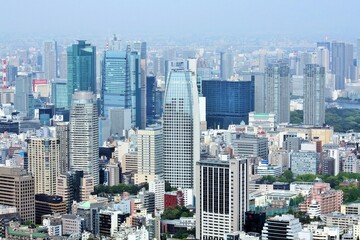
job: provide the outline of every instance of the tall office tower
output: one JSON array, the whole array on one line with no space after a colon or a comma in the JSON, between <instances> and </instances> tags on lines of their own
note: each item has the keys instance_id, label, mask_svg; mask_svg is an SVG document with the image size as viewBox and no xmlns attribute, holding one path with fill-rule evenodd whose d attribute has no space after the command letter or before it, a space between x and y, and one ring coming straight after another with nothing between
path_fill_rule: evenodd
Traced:
<instances>
[{"instance_id":1,"label":"tall office tower","mask_svg":"<svg viewBox=\"0 0 360 240\"><path fill-rule=\"evenodd\" d=\"M157 86L156 77L154 76L147 76L146 101L146 113L147 117L146 117L148 125L153 124L155 123L156 117L156 94Z\"/></svg>"},{"instance_id":2,"label":"tall office tower","mask_svg":"<svg viewBox=\"0 0 360 240\"><path fill-rule=\"evenodd\" d=\"M302 229L301 223L300 223L298 218L294 218L294 216L292 215L284 215L280 216L276 216L271 218L267 220L262 231L262 239L267 240L294 240L299 239L299 238L298 234Z\"/></svg>"},{"instance_id":3,"label":"tall office tower","mask_svg":"<svg viewBox=\"0 0 360 240\"><path fill-rule=\"evenodd\" d=\"M167 83L169 75L170 72L174 70L187 70L188 68L188 64L187 60L183 60L183 59L181 60L166 60L165 63L165 84Z\"/></svg>"},{"instance_id":4,"label":"tall office tower","mask_svg":"<svg viewBox=\"0 0 360 240\"><path fill-rule=\"evenodd\" d=\"M195 165L200 157L200 127L199 104L196 83L196 79L194 75L191 71L183 70L174 70L169 73L169 77L166 86L164 101L163 123L164 159L164 174L165 180L170 182L171 186L185 188L194 188L194 175Z\"/></svg>"},{"instance_id":5,"label":"tall office tower","mask_svg":"<svg viewBox=\"0 0 360 240\"><path fill-rule=\"evenodd\" d=\"M325 123L325 97L324 93L325 89L325 68L320 66L316 64L308 64L304 70L304 103L303 118L304 124L308 125L312 125L321 126Z\"/></svg>"},{"instance_id":6,"label":"tall office tower","mask_svg":"<svg viewBox=\"0 0 360 240\"><path fill-rule=\"evenodd\" d=\"M227 129L230 124L239 124L243 121L248 124L248 113L254 111L254 81L237 81L215 80L203 80L202 83L203 96L206 97L206 119L208 128L217 129L219 125L221 129Z\"/></svg>"},{"instance_id":7,"label":"tall office tower","mask_svg":"<svg viewBox=\"0 0 360 240\"><path fill-rule=\"evenodd\" d=\"M233 60L233 56L231 53L227 52L220 52L220 78L223 80L228 80L233 74L233 67L234 63Z\"/></svg>"},{"instance_id":8,"label":"tall office tower","mask_svg":"<svg viewBox=\"0 0 360 240\"><path fill-rule=\"evenodd\" d=\"M7 83L8 85L12 85L15 81L18 73L18 68L15 66L11 65L7 65L6 68L6 73Z\"/></svg>"},{"instance_id":9,"label":"tall office tower","mask_svg":"<svg viewBox=\"0 0 360 240\"><path fill-rule=\"evenodd\" d=\"M290 76L289 67L287 63L280 62L280 63L268 65L265 72L265 113L275 113L275 123L285 123L290 121Z\"/></svg>"},{"instance_id":10,"label":"tall office tower","mask_svg":"<svg viewBox=\"0 0 360 240\"><path fill-rule=\"evenodd\" d=\"M141 121L140 116L137 116L137 90L140 85L140 64L138 52L120 51L114 51L110 50L104 52L102 64L102 70L101 78L102 76L101 109L101 114L106 117L109 117L109 109L114 108L122 108L131 109L132 127L140 126Z\"/></svg>"},{"instance_id":11,"label":"tall office tower","mask_svg":"<svg viewBox=\"0 0 360 240\"><path fill-rule=\"evenodd\" d=\"M340 90L345 89L345 79L349 79L353 80L355 78L354 76L353 55L353 45L349 44L346 44L342 42L333 42L332 45L332 69L331 67L332 72L335 76L335 88L336 90Z\"/></svg>"},{"instance_id":12,"label":"tall office tower","mask_svg":"<svg viewBox=\"0 0 360 240\"><path fill-rule=\"evenodd\" d=\"M43 43L43 51L42 55L43 71L46 79L49 81L56 78L58 74L58 66L57 61L58 57L57 50L57 42L55 41L47 41Z\"/></svg>"},{"instance_id":13,"label":"tall office tower","mask_svg":"<svg viewBox=\"0 0 360 240\"><path fill-rule=\"evenodd\" d=\"M237 231L242 231L245 223L245 213L249 208L248 185L248 168L247 159L232 159L228 161L212 160L202 160L197 163L196 168L196 175L197 181L196 189L197 203L196 226L196 239L222 239L225 233Z\"/></svg>"},{"instance_id":14,"label":"tall office tower","mask_svg":"<svg viewBox=\"0 0 360 240\"><path fill-rule=\"evenodd\" d=\"M34 182L34 178L30 175L24 169L15 167L0 167L0 204L2 204L16 207L20 215L22 222L29 220L35 223L35 201Z\"/></svg>"},{"instance_id":15,"label":"tall office tower","mask_svg":"<svg viewBox=\"0 0 360 240\"><path fill-rule=\"evenodd\" d=\"M162 127L158 126L148 127L144 130L138 130L137 134L138 156L138 170L135 176L135 184L138 184L146 182L148 183L157 179L163 179L163 134Z\"/></svg>"},{"instance_id":16,"label":"tall office tower","mask_svg":"<svg viewBox=\"0 0 360 240\"><path fill-rule=\"evenodd\" d=\"M56 110L57 109L62 108L66 109L68 105L67 94L67 80L65 79L55 79L51 80L51 101L54 105Z\"/></svg>"},{"instance_id":17,"label":"tall office tower","mask_svg":"<svg viewBox=\"0 0 360 240\"><path fill-rule=\"evenodd\" d=\"M70 169L74 171L83 171L83 172L91 175L94 179L95 185L97 185L99 181L99 165L98 161L99 153L99 140L98 142L99 133L97 103L95 95L92 92L80 91L74 93L72 103L70 114L69 152L70 162Z\"/></svg>"},{"instance_id":18,"label":"tall office tower","mask_svg":"<svg viewBox=\"0 0 360 240\"><path fill-rule=\"evenodd\" d=\"M34 98L32 92L32 86L33 74L28 74L26 75L18 76L16 80L15 88L14 105L16 110L22 113L27 117L29 118L33 118L34 116Z\"/></svg>"},{"instance_id":19,"label":"tall office tower","mask_svg":"<svg viewBox=\"0 0 360 240\"><path fill-rule=\"evenodd\" d=\"M137 94L136 92L137 98L137 105L136 107L138 122L137 126L141 129L145 129L146 125L146 96L147 90L146 92L147 74L147 46L146 42L139 42L139 41L133 43L132 50L137 52L138 53L140 57L139 62L140 60L140 83L138 87L137 88Z\"/></svg>"},{"instance_id":20,"label":"tall office tower","mask_svg":"<svg viewBox=\"0 0 360 240\"><path fill-rule=\"evenodd\" d=\"M351 44L346 44L345 47L345 76L347 80L351 80L352 81L356 80L355 75L354 57L353 55L354 53L353 45Z\"/></svg>"},{"instance_id":21,"label":"tall office tower","mask_svg":"<svg viewBox=\"0 0 360 240\"><path fill-rule=\"evenodd\" d=\"M91 46L91 44L85 43L85 40L79 40L78 44L74 44L67 48L67 77L68 81L67 83L68 89L67 93L68 105L68 109L70 108L71 104L72 97L75 91L90 91L96 94L96 50L95 46Z\"/></svg>"},{"instance_id":22,"label":"tall office tower","mask_svg":"<svg viewBox=\"0 0 360 240\"><path fill-rule=\"evenodd\" d=\"M34 176L35 188L35 194L45 193L46 194L54 195L56 191L56 179L60 173L59 148L61 142L57 139L49 136L44 135L44 136L37 137L33 137L28 139L28 172Z\"/></svg>"},{"instance_id":23,"label":"tall office tower","mask_svg":"<svg viewBox=\"0 0 360 240\"><path fill-rule=\"evenodd\" d=\"M55 122L54 125L56 128L56 138L59 139L60 143L59 148L59 157L60 173L62 173L66 172L70 170L69 161L69 122Z\"/></svg>"},{"instance_id":24,"label":"tall office tower","mask_svg":"<svg viewBox=\"0 0 360 240\"><path fill-rule=\"evenodd\" d=\"M67 79L67 53L68 52L64 51L59 54L59 78L63 79Z\"/></svg>"},{"instance_id":25,"label":"tall office tower","mask_svg":"<svg viewBox=\"0 0 360 240\"><path fill-rule=\"evenodd\" d=\"M320 66L325 68L325 72L328 72L330 69L330 51L325 47L318 47L316 50L317 60L317 64Z\"/></svg>"}]
</instances>

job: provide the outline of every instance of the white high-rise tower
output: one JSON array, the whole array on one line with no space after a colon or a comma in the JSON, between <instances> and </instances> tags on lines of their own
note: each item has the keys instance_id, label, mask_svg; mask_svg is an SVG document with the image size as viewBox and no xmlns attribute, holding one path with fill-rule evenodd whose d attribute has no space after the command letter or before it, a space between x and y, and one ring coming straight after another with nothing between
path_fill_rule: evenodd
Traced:
<instances>
[{"instance_id":1,"label":"white high-rise tower","mask_svg":"<svg viewBox=\"0 0 360 240\"><path fill-rule=\"evenodd\" d=\"M96 97L92 92L84 91L80 91L73 94L70 115L70 124L69 145L70 167L72 171L82 171L91 175L94 179L95 186L99 181L99 165L98 161L99 149L99 143L98 139L99 135L98 117Z\"/></svg>"},{"instance_id":2,"label":"white high-rise tower","mask_svg":"<svg viewBox=\"0 0 360 240\"><path fill-rule=\"evenodd\" d=\"M170 70L167 80L164 101L163 124L163 132L164 150L163 154L164 162L164 176L166 181L169 181L172 187L193 188L195 183L194 175L195 165L200 158L200 114L196 80L196 76L192 71L186 70Z\"/></svg>"},{"instance_id":3,"label":"white high-rise tower","mask_svg":"<svg viewBox=\"0 0 360 240\"><path fill-rule=\"evenodd\" d=\"M325 68L320 66L316 64L307 64L304 70L304 109L303 114L304 124L322 126L325 122L325 97L324 93L325 89Z\"/></svg>"}]
</instances>

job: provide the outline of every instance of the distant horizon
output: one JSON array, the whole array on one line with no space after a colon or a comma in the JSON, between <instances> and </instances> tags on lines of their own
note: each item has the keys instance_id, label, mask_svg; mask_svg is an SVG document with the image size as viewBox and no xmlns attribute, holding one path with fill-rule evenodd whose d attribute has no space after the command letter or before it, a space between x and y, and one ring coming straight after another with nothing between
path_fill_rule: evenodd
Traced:
<instances>
[{"instance_id":1,"label":"distant horizon","mask_svg":"<svg viewBox=\"0 0 360 240\"><path fill-rule=\"evenodd\" d=\"M174 1L157 0L153 1L140 0L135 2L111 0L100 2L94 0L82 1L63 0L54 2L42 0L25 1L13 0L6 3L6 11L2 12L3 25L1 30L2 40L25 36L33 36L34 39L42 36L46 37L63 36L78 36L82 38L87 36L106 37L118 32L126 37L136 37L141 38L161 36L172 38L179 38L195 36L246 37L257 36L284 37L302 39L315 39L322 40L327 36L331 39L342 41L353 42L360 37L359 29L357 25L360 6L360 1L356 0L343 1L339 0L304 0L300 1L266 0L224 0L220 2L203 0L193 1L188 0Z\"/></svg>"}]
</instances>

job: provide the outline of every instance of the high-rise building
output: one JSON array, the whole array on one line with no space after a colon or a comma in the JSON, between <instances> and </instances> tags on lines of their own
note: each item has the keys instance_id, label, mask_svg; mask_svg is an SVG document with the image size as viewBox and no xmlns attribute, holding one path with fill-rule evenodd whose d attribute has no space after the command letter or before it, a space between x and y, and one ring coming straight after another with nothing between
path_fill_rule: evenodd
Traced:
<instances>
[{"instance_id":1,"label":"high-rise building","mask_svg":"<svg viewBox=\"0 0 360 240\"><path fill-rule=\"evenodd\" d=\"M148 127L144 130L138 130L137 135L138 157L138 170L135 176L135 184L138 184L146 182L148 183L157 179L163 178L163 134L162 127L158 126Z\"/></svg>"},{"instance_id":2,"label":"high-rise building","mask_svg":"<svg viewBox=\"0 0 360 240\"><path fill-rule=\"evenodd\" d=\"M318 47L316 50L317 60L317 64L320 66L325 68L325 72L328 72L330 69L330 50L325 47Z\"/></svg>"},{"instance_id":3,"label":"high-rise building","mask_svg":"<svg viewBox=\"0 0 360 240\"><path fill-rule=\"evenodd\" d=\"M60 164L59 157L60 143L59 139L47 136L40 137L33 137L28 139L28 172L31 173L34 178L35 188L35 194L43 193L52 195L56 193L56 179L60 173Z\"/></svg>"},{"instance_id":4,"label":"high-rise building","mask_svg":"<svg viewBox=\"0 0 360 240\"><path fill-rule=\"evenodd\" d=\"M355 76L354 77L353 55L353 45L344 43L345 42L333 42L332 45L332 55L331 68L332 72L335 76L335 89L337 90L341 90L345 88L345 80L347 79L354 80Z\"/></svg>"},{"instance_id":5,"label":"high-rise building","mask_svg":"<svg viewBox=\"0 0 360 240\"><path fill-rule=\"evenodd\" d=\"M316 64L307 64L304 70L304 107L303 114L304 114L303 118L304 124L308 125L312 125L321 126L325 123L325 97L324 93L325 89L325 68L320 66Z\"/></svg>"},{"instance_id":6,"label":"high-rise building","mask_svg":"<svg viewBox=\"0 0 360 240\"><path fill-rule=\"evenodd\" d=\"M14 104L16 110L22 113L27 117L29 118L33 118L34 116L34 97L32 93L32 84L33 76L32 74L28 74L26 75L18 76L16 79L15 89Z\"/></svg>"},{"instance_id":7,"label":"high-rise building","mask_svg":"<svg viewBox=\"0 0 360 240\"><path fill-rule=\"evenodd\" d=\"M90 91L96 94L96 48L84 40L79 40L77 44L73 44L73 45L67 48L67 78L68 80L67 85L68 89L67 93L68 105L68 109L70 108L71 104L72 97L75 91Z\"/></svg>"},{"instance_id":8,"label":"high-rise building","mask_svg":"<svg viewBox=\"0 0 360 240\"><path fill-rule=\"evenodd\" d=\"M290 70L288 64L281 62L282 63L272 64L268 65L265 71L265 113L275 113L275 123L288 123L290 120Z\"/></svg>"},{"instance_id":9,"label":"high-rise building","mask_svg":"<svg viewBox=\"0 0 360 240\"><path fill-rule=\"evenodd\" d=\"M56 138L59 139L59 159L60 173L62 173L66 172L70 170L69 159L69 122L55 122L54 124L56 128Z\"/></svg>"},{"instance_id":10,"label":"high-rise building","mask_svg":"<svg viewBox=\"0 0 360 240\"><path fill-rule=\"evenodd\" d=\"M233 61L233 57L232 53L228 52L220 52L220 78L224 80L228 80L233 74L233 67L234 63Z\"/></svg>"},{"instance_id":11,"label":"high-rise building","mask_svg":"<svg viewBox=\"0 0 360 240\"><path fill-rule=\"evenodd\" d=\"M267 220L262 231L262 239L267 240L294 240L299 239L298 235L299 233L302 229L301 223L300 223L298 218L294 218L294 216L292 215L283 215L281 216L276 216Z\"/></svg>"},{"instance_id":12,"label":"high-rise building","mask_svg":"<svg viewBox=\"0 0 360 240\"><path fill-rule=\"evenodd\" d=\"M59 54L59 68L58 66L59 72L59 78L63 79L67 79L67 53L68 52L64 51Z\"/></svg>"},{"instance_id":13,"label":"high-rise building","mask_svg":"<svg viewBox=\"0 0 360 240\"><path fill-rule=\"evenodd\" d=\"M24 222L28 220L34 223L35 221L35 204L34 179L31 175L27 174L26 170L20 168L14 167L0 167L0 204L2 204L16 207L20 215L22 222Z\"/></svg>"},{"instance_id":14,"label":"high-rise building","mask_svg":"<svg viewBox=\"0 0 360 240\"><path fill-rule=\"evenodd\" d=\"M243 121L248 124L248 113L254 111L254 81L234 81L212 80L202 80L202 86L203 96L206 97L206 119L208 127L215 129L217 129L219 125L221 129L227 129L230 124L239 124Z\"/></svg>"},{"instance_id":15,"label":"high-rise building","mask_svg":"<svg viewBox=\"0 0 360 240\"><path fill-rule=\"evenodd\" d=\"M55 41L47 41L43 43L43 49L42 58L43 70L45 78L49 81L50 81L56 78L58 74L58 66L57 61L58 57L57 50L57 42Z\"/></svg>"},{"instance_id":16,"label":"high-rise building","mask_svg":"<svg viewBox=\"0 0 360 240\"><path fill-rule=\"evenodd\" d=\"M68 105L67 94L67 80L65 79L54 79L52 80L51 81L51 102L54 104L55 108L62 108L66 109Z\"/></svg>"},{"instance_id":17,"label":"high-rise building","mask_svg":"<svg viewBox=\"0 0 360 240\"><path fill-rule=\"evenodd\" d=\"M168 80L166 84L164 103L163 121L164 165L164 174L165 180L170 182L171 186L185 188L193 188L194 184L194 177L195 163L200 159L200 127L199 104L195 75L191 71L185 70L174 70L169 73Z\"/></svg>"},{"instance_id":18,"label":"high-rise building","mask_svg":"<svg viewBox=\"0 0 360 240\"><path fill-rule=\"evenodd\" d=\"M99 143L98 139L99 133L97 106L96 96L92 92L80 91L73 94L73 98L70 115L69 151L70 163L70 169L74 171L84 171L84 173L90 174L94 179L96 185L99 181L99 165L98 161L99 153Z\"/></svg>"},{"instance_id":19,"label":"high-rise building","mask_svg":"<svg viewBox=\"0 0 360 240\"><path fill-rule=\"evenodd\" d=\"M146 125L146 116L147 118L146 111L146 104L147 96L146 98L147 90L147 46L146 42L145 42L138 41L133 43L132 50L137 52L140 58L139 57L140 65L140 83L137 87L136 92L137 99L136 104L137 104L136 108L137 114L136 112L137 118L137 126L141 129L145 129Z\"/></svg>"},{"instance_id":20,"label":"high-rise building","mask_svg":"<svg viewBox=\"0 0 360 240\"><path fill-rule=\"evenodd\" d=\"M146 94L146 112L147 118L146 116L147 121L147 125L156 123L155 122L156 116L156 92L157 88L156 77L154 76L147 76L147 82L146 87L147 85Z\"/></svg>"},{"instance_id":21,"label":"high-rise building","mask_svg":"<svg viewBox=\"0 0 360 240\"><path fill-rule=\"evenodd\" d=\"M196 186L197 205L196 222L196 238L199 239L222 239L225 233L236 231L242 231L245 223L245 212L249 209L248 180L248 170L247 159L232 159L228 161L212 160L202 160L197 163L196 170L197 185Z\"/></svg>"},{"instance_id":22,"label":"high-rise building","mask_svg":"<svg viewBox=\"0 0 360 240\"><path fill-rule=\"evenodd\" d=\"M131 109L131 114L132 126L141 126L141 116L137 116L137 101L140 100L137 94L140 87L140 79L141 73L140 69L139 56L137 52L121 51L110 51L105 51L102 63L102 71L101 78L102 76L101 109L101 114L108 118L109 114L109 110L113 108L120 108Z\"/></svg>"},{"instance_id":23,"label":"high-rise building","mask_svg":"<svg viewBox=\"0 0 360 240\"><path fill-rule=\"evenodd\" d=\"M155 210L159 212L162 212L164 209L164 203L165 185L165 181L160 179L159 179L149 183L149 192L153 192L155 195Z\"/></svg>"}]
</instances>

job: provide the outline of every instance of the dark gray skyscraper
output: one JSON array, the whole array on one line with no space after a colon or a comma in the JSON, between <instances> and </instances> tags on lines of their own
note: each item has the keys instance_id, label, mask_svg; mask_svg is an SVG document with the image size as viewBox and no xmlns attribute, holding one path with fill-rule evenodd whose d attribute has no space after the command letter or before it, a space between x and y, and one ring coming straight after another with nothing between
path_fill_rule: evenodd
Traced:
<instances>
[{"instance_id":1,"label":"dark gray skyscraper","mask_svg":"<svg viewBox=\"0 0 360 240\"><path fill-rule=\"evenodd\" d=\"M270 64L265 70L265 113L275 113L275 123L285 123L290 121L290 70L288 64L283 62L275 64Z\"/></svg>"},{"instance_id":2,"label":"dark gray skyscraper","mask_svg":"<svg viewBox=\"0 0 360 240\"><path fill-rule=\"evenodd\" d=\"M91 44L85 43L85 40L78 40L78 44L74 44L67 49L67 62L68 70L67 74L68 80L67 84L68 88L68 93L67 91L68 99L68 108L70 108L72 96L75 90L80 91L90 91L96 94L96 50L95 46L91 46Z\"/></svg>"},{"instance_id":3,"label":"dark gray skyscraper","mask_svg":"<svg viewBox=\"0 0 360 240\"><path fill-rule=\"evenodd\" d=\"M18 76L16 79L15 89L14 104L16 110L20 112L26 114L24 115L30 118L33 118L34 114L34 98L32 92L32 86L33 74L28 74L26 75Z\"/></svg>"},{"instance_id":4,"label":"dark gray skyscraper","mask_svg":"<svg viewBox=\"0 0 360 240\"><path fill-rule=\"evenodd\" d=\"M232 76L233 70L233 56L231 53L227 52L221 52L220 55L220 78L223 80L227 80Z\"/></svg>"},{"instance_id":5,"label":"dark gray skyscraper","mask_svg":"<svg viewBox=\"0 0 360 240\"><path fill-rule=\"evenodd\" d=\"M325 68L320 66L316 64L307 64L304 70L304 109L303 113L304 115L303 119L305 124L321 126L325 123L325 97L324 93L325 87Z\"/></svg>"}]
</instances>

